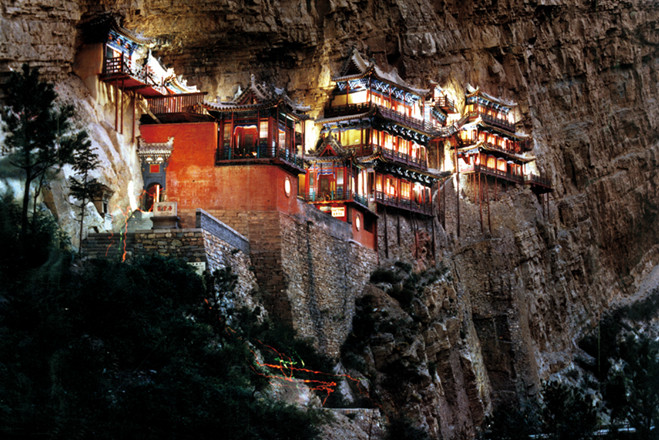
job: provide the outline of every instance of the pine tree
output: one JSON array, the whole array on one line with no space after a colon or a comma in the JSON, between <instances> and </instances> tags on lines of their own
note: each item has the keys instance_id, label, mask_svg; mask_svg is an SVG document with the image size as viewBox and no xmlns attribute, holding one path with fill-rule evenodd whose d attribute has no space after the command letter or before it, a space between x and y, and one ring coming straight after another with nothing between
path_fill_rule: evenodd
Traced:
<instances>
[{"instance_id":1,"label":"pine tree","mask_svg":"<svg viewBox=\"0 0 659 440\"><path fill-rule=\"evenodd\" d=\"M71 195L79 201L80 214L79 243L79 256L82 257L84 221L85 210L88 203L98 198L102 195L103 185L95 178L91 176L91 172L97 168L100 164L97 153L94 151L85 131L81 131L75 136L73 144L75 145L73 156L73 167L78 175L69 178Z\"/></svg>"},{"instance_id":2,"label":"pine tree","mask_svg":"<svg viewBox=\"0 0 659 440\"><path fill-rule=\"evenodd\" d=\"M1 111L8 132L2 153L9 154L11 164L22 171L25 182L21 214L21 242L25 243L28 231L28 214L30 195L33 184L37 185L36 192L40 192L46 173L53 168L70 162L73 145L70 133L71 127L70 119L73 115L73 107L69 105L55 108L56 93L52 84L40 80L38 69L30 69L29 65L23 64L21 72L10 73L6 97L6 105Z\"/></svg>"}]
</instances>

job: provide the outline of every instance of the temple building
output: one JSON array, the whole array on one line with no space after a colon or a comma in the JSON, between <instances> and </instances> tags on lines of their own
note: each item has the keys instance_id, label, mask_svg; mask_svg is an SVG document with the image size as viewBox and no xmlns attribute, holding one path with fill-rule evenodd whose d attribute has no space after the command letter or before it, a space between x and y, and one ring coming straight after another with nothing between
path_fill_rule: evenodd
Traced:
<instances>
[{"instance_id":1,"label":"temple building","mask_svg":"<svg viewBox=\"0 0 659 440\"><path fill-rule=\"evenodd\" d=\"M183 108L191 108L202 101L205 94L200 92L194 87L190 87L181 79L177 77L172 69L165 69L151 53L152 42L120 26L113 15L105 14L82 24L83 46L77 54L74 66L75 73L83 79L95 97L101 92L98 82L108 87L114 103L114 125L117 132L124 134L125 119L129 119L131 127L131 139L135 139L137 122L136 115L137 99L147 98L152 115L188 112ZM124 115L126 100L130 103L131 115Z\"/></svg>"},{"instance_id":2,"label":"temple building","mask_svg":"<svg viewBox=\"0 0 659 440\"><path fill-rule=\"evenodd\" d=\"M492 96L477 88L468 85L465 100L465 107L463 117L460 121L458 134L452 137L450 143L450 153L453 157L453 170L458 176L466 174L481 210L481 230L483 226L482 202L487 202L487 213L489 225L489 208L490 192L496 200L498 187L503 186L528 184L545 206L541 196L551 191L551 185L548 179L540 177L536 165L535 157L529 155L532 148L530 136L516 131L513 109L518 105Z\"/></svg>"},{"instance_id":3,"label":"temple building","mask_svg":"<svg viewBox=\"0 0 659 440\"><path fill-rule=\"evenodd\" d=\"M437 132L428 118L425 103L429 90L415 88L404 81L396 71L385 72L372 61L367 61L354 49L337 76L333 77L334 88L324 111L324 117L315 122L322 126L321 137L314 152L310 153L308 159L311 164L303 184L305 197L310 203L344 221L351 222L357 221L374 226L373 231L377 230L379 251L383 257L388 258L391 232L395 235L397 246L401 243L400 216L413 223L413 236L420 223L431 225L419 229L432 229L433 218L432 188L439 177L439 172L428 167L428 144ZM388 231L386 216L396 217L396 231ZM380 218L376 224L369 219L376 216ZM417 236L412 240L417 248Z\"/></svg>"}]
</instances>

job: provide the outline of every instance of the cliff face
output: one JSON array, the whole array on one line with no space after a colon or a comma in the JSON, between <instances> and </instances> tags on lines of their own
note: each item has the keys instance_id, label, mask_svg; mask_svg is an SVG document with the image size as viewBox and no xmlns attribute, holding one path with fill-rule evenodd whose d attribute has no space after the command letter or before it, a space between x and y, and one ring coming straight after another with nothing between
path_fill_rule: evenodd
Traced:
<instances>
[{"instance_id":1,"label":"cliff face","mask_svg":"<svg viewBox=\"0 0 659 440\"><path fill-rule=\"evenodd\" d=\"M83 16L110 10L125 16L124 26L160 40L159 57L200 89L223 98L234 93L236 83L247 83L250 74L288 88L294 96L320 111L331 75L352 46L399 70L402 76L421 86L430 79L459 89L469 82L487 91L520 103L521 127L533 136L539 168L551 177L554 188L546 216L534 195L524 188L508 191L490 203L492 234L480 232L478 207L469 198L467 181L460 182L466 197L461 202L462 237L456 238L455 193L452 182L446 186L449 211L441 242L444 263L452 275L443 288L455 293L460 308L435 299L443 295L431 289L424 306L436 309L410 341L425 341L414 355L420 363L432 364L436 377L428 370L401 395L410 413L447 439L469 431L492 399L535 392L539 380L569 363L576 337L614 301L631 296L659 261L658 185L659 145L659 76L659 5L652 1L519 0L463 2L435 0L203 1L172 2L160 0L102 1L9 0L0 5L0 67L17 66L25 60L38 65L61 85L88 99L78 80L69 75L76 49L75 26ZM115 146L127 144L105 126L95 140L105 146L119 188L126 188L129 180L139 181L134 154ZM396 393L381 386L383 400L392 401ZM111 120L108 113L94 115L94 121ZM128 203L128 191L123 189L117 200ZM450 311L457 317L450 325L443 316ZM456 391L453 395L444 391L449 381ZM440 351L433 339L447 340ZM126 175L122 161L135 171ZM382 293L372 296L386 302Z\"/></svg>"}]
</instances>

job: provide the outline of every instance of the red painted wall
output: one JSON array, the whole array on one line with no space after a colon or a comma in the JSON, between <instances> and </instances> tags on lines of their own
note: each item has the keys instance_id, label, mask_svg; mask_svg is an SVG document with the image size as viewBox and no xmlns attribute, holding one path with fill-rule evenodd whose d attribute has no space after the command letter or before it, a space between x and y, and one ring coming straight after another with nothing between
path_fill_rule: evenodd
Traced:
<instances>
[{"instance_id":1,"label":"red painted wall","mask_svg":"<svg viewBox=\"0 0 659 440\"><path fill-rule=\"evenodd\" d=\"M145 142L166 142L169 137L174 137L173 149L167 170L166 189L167 200L177 202L182 227L194 227L194 213L197 208L212 211L220 210L235 211L278 211L288 213L297 213L297 176L276 165L264 164L248 164L215 166L215 152L217 144L217 125L214 121L201 123L186 123L141 125L140 130ZM290 181L290 196L285 194L285 181L288 177Z\"/></svg>"},{"instance_id":2,"label":"red painted wall","mask_svg":"<svg viewBox=\"0 0 659 440\"><path fill-rule=\"evenodd\" d=\"M358 242L367 248L375 250L376 238L375 229L371 232L364 230L365 223L364 214L360 211L356 209L353 209L352 214L352 232L354 240ZM360 228L357 231L357 218L359 217Z\"/></svg>"}]
</instances>

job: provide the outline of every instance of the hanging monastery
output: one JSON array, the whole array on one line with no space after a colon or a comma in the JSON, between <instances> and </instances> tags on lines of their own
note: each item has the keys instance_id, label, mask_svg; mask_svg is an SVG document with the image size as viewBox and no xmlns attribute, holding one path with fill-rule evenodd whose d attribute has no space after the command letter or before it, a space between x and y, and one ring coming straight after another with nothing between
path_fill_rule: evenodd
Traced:
<instances>
[{"instance_id":1,"label":"hanging monastery","mask_svg":"<svg viewBox=\"0 0 659 440\"><path fill-rule=\"evenodd\" d=\"M445 210L457 209L457 235L460 236L460 197L456 206L447 207L443 183L454 178L459 192L460 180L472 188L473 202L479 203L483 230L483 202L489 207L490 190L496 199L498 190L511 185L529 185L544 205L552 186L538 174L529 137L516 131L512 114L514 105L468 85L463 113L439 85L425 90L407 83L395 70L388 72L353 50L332 78L332 87L322 114L314 120L309 117L310 108L291 99L282 88L252 80L232 98L211 100L202 92L180 80L153 57L146 41L117 25L114 19L101 18L84 25L85 44L76 59L76 72L95 94L104 85L106 93L114 97L114 128L136 144L144 182L141 211L134 214L143 221L132 223L136 241L142 228L180 238L184 231L203 229L204 225L223 230L223 237L250 256L260 287L270 293L268 306L286 318L299 321L295 309L324 308L314 297L341 294L359 286L378 263L400 259L433 262L437 254L436 229L444 225ZM149 109L137 121L136 102L145 99ZM110 237L92 233L88 241L97 244ZM337 272L343 272L341 286L331 286ZM318 139L308 139L314 125L321 131ZM136 246L135 251L154 249Z\"/></svg>"}]
</instances>

